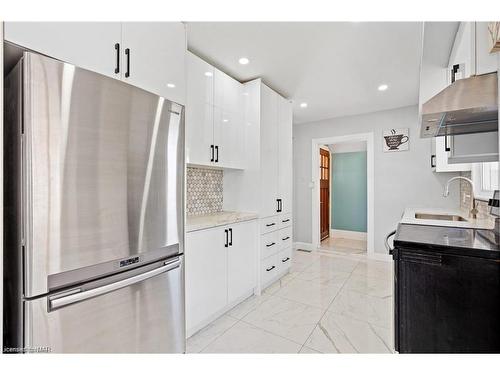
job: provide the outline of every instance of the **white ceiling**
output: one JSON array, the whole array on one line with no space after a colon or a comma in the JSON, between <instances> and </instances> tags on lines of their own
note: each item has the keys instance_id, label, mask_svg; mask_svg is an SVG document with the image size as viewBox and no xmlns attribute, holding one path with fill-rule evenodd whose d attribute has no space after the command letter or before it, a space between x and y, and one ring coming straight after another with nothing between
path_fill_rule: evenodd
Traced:
<instances>
[{"instance_id":1,"label":"white ceiling","mask_svg":"<svg viewBox=\"0 0 500 375\"><path fill-rule=\"evenodd\" d=\"M294 101L294 123L301 123L342 116L370 112L416 104L418 100L418 82L422 43L422 24L418 22L331 22L325 23L233 22L188 22L188 49L242 82L261 77L264 82L286 97ZM243 56L250 58L249 65L240 65L237 60ZM380 93L377 88L381 83L389 84L389 90ZM307 109L300 108L299 104L304 101L308 103Z\"/></svg>"}]
</instances>

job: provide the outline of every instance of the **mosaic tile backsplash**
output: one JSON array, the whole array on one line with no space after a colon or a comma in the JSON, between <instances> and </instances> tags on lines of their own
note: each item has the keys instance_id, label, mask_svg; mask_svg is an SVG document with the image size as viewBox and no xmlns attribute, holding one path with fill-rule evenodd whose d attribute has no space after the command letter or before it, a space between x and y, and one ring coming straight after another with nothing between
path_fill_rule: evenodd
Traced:
<instances>
[{"instance_id":1,"label":"mosaic tile backsplash","mask_svg":"<svg viewBox=\"0 0 500 375\"><path fill-rule=\"evenodd\" d=\"M223 171L219 170L187 167L187 188L186 197L187 215L189 216L210 214L222 211L223 201Z\"/></svg>"}]
</instances>

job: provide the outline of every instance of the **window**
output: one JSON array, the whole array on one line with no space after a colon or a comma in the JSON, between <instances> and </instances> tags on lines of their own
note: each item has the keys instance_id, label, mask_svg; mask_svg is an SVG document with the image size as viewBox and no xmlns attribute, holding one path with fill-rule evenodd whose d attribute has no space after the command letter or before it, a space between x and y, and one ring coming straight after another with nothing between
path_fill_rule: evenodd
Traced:
<instances>
[{"instance_id":1,"label":"window","mask_svg":"<svg viewBox=\"0 0 500 375\"><path fill-rule=\"evenodd\" d=\"M473 165L472 172L472 179L474 184L475 190L475 194L477 198L486 200L492 198L494 190L499 190L499 162L490 162L488 163L477 163Z\"/></svg>"}]
</instances>

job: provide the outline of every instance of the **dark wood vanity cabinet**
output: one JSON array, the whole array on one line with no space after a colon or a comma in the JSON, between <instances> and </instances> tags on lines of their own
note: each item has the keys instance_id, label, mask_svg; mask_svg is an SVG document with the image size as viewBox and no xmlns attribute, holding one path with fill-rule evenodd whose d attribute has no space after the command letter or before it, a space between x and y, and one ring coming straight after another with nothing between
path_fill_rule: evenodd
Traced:
<instances>
[{"instance_id":1,"label":"dark wood vanity cabinet","mask_svg":"<svg viewBox=\"0 0 500 375\"><path fill-rule=\"evenodd\" d=\"M415 247L395 247L393 254L395 273L395 342L396 350L401 353L500 353L500 260L439 252L415 245Z\"/></svg>"}]
</instances>

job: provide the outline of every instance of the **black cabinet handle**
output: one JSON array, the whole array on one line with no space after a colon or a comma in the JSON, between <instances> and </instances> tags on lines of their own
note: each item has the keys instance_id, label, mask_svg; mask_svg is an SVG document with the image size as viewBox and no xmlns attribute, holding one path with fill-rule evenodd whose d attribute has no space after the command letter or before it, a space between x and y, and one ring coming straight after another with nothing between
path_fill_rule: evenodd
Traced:
<instances>
[{"instance_id":1,"label":"black cabinet handle","mask_svg":"<svg viewBox=\"0 0 500 375\"><path fill-rule=\"evenodd\" d=\"M448 145L448 136L444 136L445 138L445 152L447 152L451 151L451 149Z\"/></svg>"},{"instance_id":2,"label":"black cabinet handle","mask_svg":"<svg viewBox=\"0 0 500 375\"><path fill-rule=\"evenodd\" d=\"M286 262L291 259L288 257L284 259L282 259L283 264L284 263Z\"/></svg>"},{"instance_id":3,"label":"black cabinet handle","mask_svg":"<svg viewBox=\"0 0 500 375\"><path fill-rule=\"evenodd\" d=\"M229 232L226 228L225 231L225 247L227 248L229 245L228 232Z\"/></svg>"},{"instance_id":4,"label":"black cabinet handle","mask_svg":"<svg viewBox=\"0 0 500 375\"><path fill-rule=\"evenodd\" d=\"M232 246L233 236L233 231L231 227L229 230L230 237L229 242L229 246Z\"/></svg>"},{"instance_id":5,"label":"black cabinet handle","mask_svg":"<svg viewBox=\"0 0 500 375\"><path fill-rule=\"evenodd\" d=\"M128 48L126 48L125 51L127 67L127 69L125 73L125 77L128 78L130 75L130 49Z\"/></svg>"},{"instance_id":6,"label":"black cabinet handle","mask_svg":"<svg viewBox=\"0 0 500 375\"><path fill-rule=\"evenodd\" d=\"M431 168L437 167L436 166L435 162L436 160L436 155L431 155Z\"/></svg>"},{"instance_id":7,"label":"black cabinet handle","mask_svg":"<svg viewBox=\"0 0 500 375\"><path fill-rule=\"evenodd\" d=\"M216 151L215 162L217 163L219 160L218 161L219 157L219 146L215 146L215 153Z\"/></svg>"},{"instance_id":8,"label":"black cabinet handle","mask_svg":"<svg viewBox=\"0 0 500 375\"><path fill-rule=\"evenodd\" d=\"M279 199L280 209L279 207L281 213L283 210L283 203L282 199Z\"/></svg>"},{"instance_id":9,"label":"black cabinet handle","mask_svg":"<svg viewBox=\"0 0 500 375\"><path fill-rule=\"evenodd\" d=\"M281 223L285 223L290 221L290 219L286 219L281 221L283 222Z\"/></svg>"},{"instance_id":10,"label":"black cabinet handle","mask_svg":"<svg viewBox=\"0 0 500 375\"><path fill-rule=\"evenodd\" d=\"M270 227L275 225L277 223L269 223L271 224L266 224L266 227Z\"/></svg>"},{"instance_id":11,"label":"black cabinet handle","mask_svg":"<svg viewBox=\"0 0 500 375\"><path fill-rule=\"evenodd\" d=\"M266 247L270 247L275 245L275 242L273 242L269 244L266 244Z\"/></svg>"},{"instance_id":12,"label":"black cabinet handle","mask_svg":"<svg viewBox=\"0 0 500 375\"><path fill-rule=\"evenodd\" d=\"M214 145L212 145L210 146L211 150L211 160L209 161L214 162Z\"/></svg>"},{"instance_id":13,"label":"black cabinet handle","mask_svg":"<svg viewBox=\"0 0 500 375\"><path fill-rule=\"evenodd\" d=\"M268 272L274 269L276 267L274 266L271 267L266 269L267 272L268 270Z\"/></svg>"},{"instance_id":14,"label":"black cabinet handle","mask_svg":"<svg viewBox=\"0 0 500 375\"><path fill-rule=\"evenodd\" d=\"M118 74L120 70L120 44L118 43L115 44L116 56L116 66L114 71L116 73L114 74Z\"/></svg>"},{"instance_id":15,"label":"black cabinet handle","mask_svg":"<svg viewBox=\"0 0 500 375\"><path fill-rule=\"evenodd\" d=\"M284 241L285 241L291 238L288 236L281 239Z\"/></svg>"},{"instance_id":16,"label":"black cabinet handle","mask_svg":"<svg viewBox=\"0 0 500 375\"><path fill-rule=\"evenodd\" d=\"M277 213L281 212L281 199L276 199L277 201L277 205L278 207L276 212L279 212Z\"/></svg>"}]
</instances>

